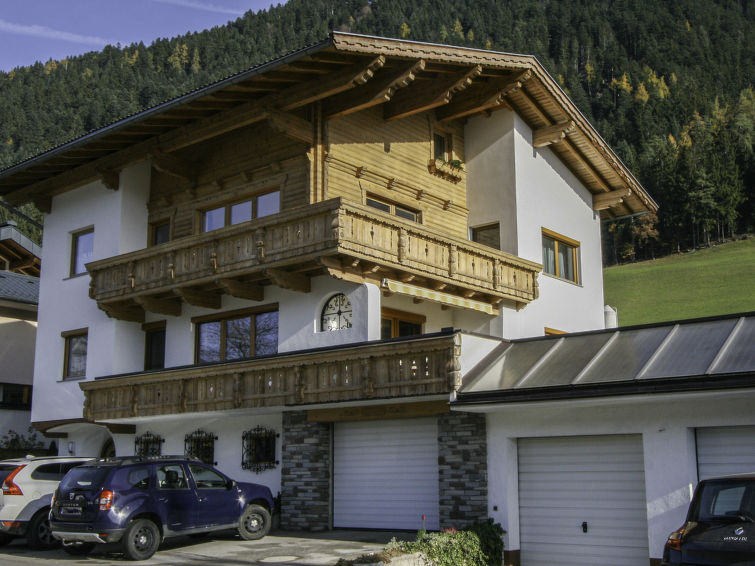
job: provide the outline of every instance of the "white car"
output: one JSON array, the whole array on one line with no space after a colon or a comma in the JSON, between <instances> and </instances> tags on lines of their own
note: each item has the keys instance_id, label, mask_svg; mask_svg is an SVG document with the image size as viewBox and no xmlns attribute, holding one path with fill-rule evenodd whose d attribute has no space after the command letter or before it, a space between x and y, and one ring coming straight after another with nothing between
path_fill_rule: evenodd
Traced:
<instances>
[{"instance_id":1,"label":"white car","mask_svg":"<svg viewBox=\"0 0 755 566\"><path fill-rule=\"evenodd\" d=\"M23 458L17 458L0 461L0 480L2 480L2 491L0 495L0 546L7 544L15 537L25 537L29 546L35 549L50 549L60 544L51 534L48 516L50 510L51 496L64 476L71 469L93 458L67 456L57 457L39 457L27 456Z\"/></svg>"}]
</instances>

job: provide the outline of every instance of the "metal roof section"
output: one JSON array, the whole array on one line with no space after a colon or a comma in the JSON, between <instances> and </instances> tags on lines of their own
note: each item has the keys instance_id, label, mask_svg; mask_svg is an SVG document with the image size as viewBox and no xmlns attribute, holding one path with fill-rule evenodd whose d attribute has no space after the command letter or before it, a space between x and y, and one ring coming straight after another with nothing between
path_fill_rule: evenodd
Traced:
<instances>
[{"instance_id":1,"label":"metal roof section","mask_svg":"<svg viewBox=\"0 0 755 566\"><path fill-rule=\"evenodd\" d=\"M454 405L516 402L541 400L744 387L755 387L755 312L734 315L669 323L512 341L504 341L485 359L468 373L456 396Z\"/></svg>"},{"instance_id":2,"label":"metal roof section","mask_svg":"<svg viewBox=\"0 0 755 566\"><path fill-rule=\"evenodd\" d=\"M38 304L39 286L39 278L5 271L0 271L0 301L8 301L34 305Z\"/></svg>"}]
</instances>

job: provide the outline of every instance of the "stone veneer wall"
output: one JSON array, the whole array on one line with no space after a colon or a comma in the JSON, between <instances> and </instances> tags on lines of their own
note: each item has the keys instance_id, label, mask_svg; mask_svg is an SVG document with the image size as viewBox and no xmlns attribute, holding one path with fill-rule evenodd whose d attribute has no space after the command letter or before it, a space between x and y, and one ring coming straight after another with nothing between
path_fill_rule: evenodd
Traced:
<instances>
[{"instance_id":1,"label":"stone veneer wall","mask_svg":"<svg viewBox=\"0 0 755 566\"><path fill-rule=\"evenodd\" d=\"M438 417L439 452L440 528L463 527L477 520L484 520L488 515L487 500L487 456L486 423L485 415L474 413L452 412Z\"/></svg>"},{"instance_id":2,"label":"stone veneer wall","mask_svg":"<svg viewBox=\"0 0 755 566\"><path fill-rule=\"evenodd\" d=\"M307 422L305 412L283 412L282 470L281 485L281 528L291 530L321 531L329 529L330 522L331 433L329 423Z\"/></svg>"}]
</instances>

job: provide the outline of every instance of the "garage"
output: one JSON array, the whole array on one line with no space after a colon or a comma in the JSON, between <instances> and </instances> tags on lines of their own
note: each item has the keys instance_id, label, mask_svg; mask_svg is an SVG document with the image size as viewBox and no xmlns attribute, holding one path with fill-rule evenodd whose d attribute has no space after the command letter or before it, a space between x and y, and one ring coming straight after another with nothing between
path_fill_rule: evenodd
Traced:
<instances>
[{"instance_id":1,"label":"garage","mask_svg":"<svg viewBox=\"0 0 755 566\"><path fill-rule=\"evenodd\" d=\"M648 528L645 495L643 445L640 435L594 436L533 438L518 439L518 449L521 565L525 566L580 565L599 565L634 566L648 563Z\"/></svg>"},{"instance_id":2,"label":"garage","mask_svg":"<svg viewBox=\"0 0 755 566\"><path fill-rule=\"evenodd\" d=\"M355 528L419 530L423 527L422 514L426 517L424 527L429 530L439 530L438 430L436 418L409 419L338 423L334 425L333 515L335 528Z\"/></svg>"},{"instance_id":3,"label":"garage","mask_svg":"<svg viewBox=\"0 0 755 566\"><path fill-rule=\"evenodd\" d=\"M720 427L698 428L696 432L698 475L700 480L712 477L755 471L755 426L736 426L734 427Z\"/></svg>"}]
</instances>

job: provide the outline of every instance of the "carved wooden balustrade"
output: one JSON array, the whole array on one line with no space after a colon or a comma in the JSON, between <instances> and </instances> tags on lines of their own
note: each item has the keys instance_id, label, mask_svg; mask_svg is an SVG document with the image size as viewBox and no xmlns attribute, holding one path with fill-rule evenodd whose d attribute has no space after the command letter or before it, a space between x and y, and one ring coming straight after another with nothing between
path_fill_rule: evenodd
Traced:
<instances>
[{"instance_id":1,"label":"carved wooden balustrade","mask_svg":"<svg viewBox=\"0 0 755 566\"><path fill-rule=\"evenodd\" d=\"M160 415L252 408L293 406L344 401L391 398L433 394L448 394L460 385L460 338L458 332L417 337L396 341L363 344L219 364L185 367L105 378L79 383L85 394L84 417L94 421Z\"/></svg>"},{"instance_id":2,"label":"carved wooden balustrade","mask_svg":"<svg viewBox=\"0 0 755 566\"><path fill-rule=\"evenodd\" d=\"M473 297L494 306L506 299L523 305L537 298L537 277L542 265L466 240L445 236L418 224L393 218L368 207L332 199L237 225L176 240L165 244L87 264L92 279L90 294L103 310L115 317L140 320L118 315L142 308L150 309L149 298L192 301L197 292L233 292L271 283L301 291L308 291L308 277L326 272L333 276L358 282L371 281L378 282L390 278L465 298Z\"/></svg>"}]
</instances>

